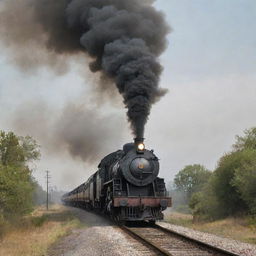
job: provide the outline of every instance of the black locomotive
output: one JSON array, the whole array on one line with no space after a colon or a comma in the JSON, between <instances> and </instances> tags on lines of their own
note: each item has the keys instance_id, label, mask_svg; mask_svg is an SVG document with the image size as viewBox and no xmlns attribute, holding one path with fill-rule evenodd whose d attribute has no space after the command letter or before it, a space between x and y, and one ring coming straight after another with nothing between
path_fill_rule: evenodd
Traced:
<instances>
[{"instance_id":1,"label":"black locomotive","mask_svg":"<svg viewBox=\"0 0 256 256\"><path fill-rule=\"evenodd\" d=\"M135 143L128 143L123 146L123 150L119 150L104 157L98 166L98 171L94 174L84 183L67 194L63 195L62 200L65 204L78 207L96 210L103 212L109 215L114 219L120 221L138 221L147 220L151 222L163 219L163 215L162 211L171 206L171 198L167 196L167 193L164 179L158 177L159 169L159 160L153 152L146 149L142 139L135 139Z\"/></svg>"}]
</instances>

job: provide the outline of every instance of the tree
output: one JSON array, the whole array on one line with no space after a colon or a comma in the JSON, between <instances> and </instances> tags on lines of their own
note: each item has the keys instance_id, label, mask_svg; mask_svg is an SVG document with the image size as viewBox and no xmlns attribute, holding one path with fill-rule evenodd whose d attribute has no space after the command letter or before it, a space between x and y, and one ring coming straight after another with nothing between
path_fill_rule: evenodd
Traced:
<instances>
[{"instance_id":1,"label":"tree","mask_svg":"<svg viewBox=\"0 0 256 256\"><path fill-rule=\"evenodd\" d=\"M256 150L256 127L253 127L253 128L245 130L244 132L244 136L236 136L236 141L234 145L233 146L234 151L239 151L243 150L248 149Z\"/></svg>"},{"instance_id":2,"label":"tree","mask_svg":"<svg viewBox=\"0 0 256 256\"><path fill-rule=\"evenodd\" d=\"M221 211L223 217L235 214L246 210L246 205L242 199L241 200L240 194L236 187L234 186L232 182L235 176L235 170L241 166L241 162L245 156L243 152L234 152L224 155L220 160L217 168L214 174L215 176L213 187L216 196L220 204L220 208L219 211Z\"/></svg>"},{"instance_id":3,"label":"tree","mask_svg":"<svg viewBox=\"0 0 256 256\"><path fill-rule=\"evenodd\" d=\"M25 162L24 152L20 144L19 145L19 140L17 136L12 132L6 133L2 131L0 133L0 150L1 164L5 166L11 165L15 165L23 163Z\"/></svg>"},{"instance_id":4,"label":"tree","mask_svg":"<svg viewBox=\"0 0 256 256\"><path fill-rule=\"evenodd\" d=\"M190 201L190 206L193 212L194 216L205 217L211 219L221 218L232 215L244 213L248 214L249 213L256 214L256 137L256 128L252 128L244 131L244 136L236 136L236 141L231 152L224 155L219 161L216 169L206 185L201 192L193 194Z\"/></svg>"},{"instance_id":5,"label":"tree","mask_svg":"<svg viewBox=\"0 0 256 256\"><path fill-rule=\"evenodd\" d=\"M240 166L235 169L235 174L231 182L231 183L236 189L240 195L241 198L246 204L249 209L250 213L255 214L256 214L256 150L244 150L244 151L240 153L244 157L242 157L240 162Z\"/></svg>"},{"instance_id":6,"label":"tree","mask_svg":"<svg viewBox=\"0 0 256 256\"><path fill-rule=\"evenodd\" d=\"M24 165L28 162L32 160L38 160L40 156L39 146L33 138L29 136L24 137L20 137L16 136L13 132L5 133L4 131L0 131L0 162L1 164L6 166L11 165Z\"/></svg>"},{"instance_id":7,"label":"tree","mask_svg":"<svg viewBox=\"0 0 256 256\"><path fill-rule=\"evenodd\" d=\"M34 160L38 160L40 157L41 156L40 151L40 147L34 139L30 136L26 136L24 137L20 136L19 139L19 141L23 151L24 157L25 162L33 161Z\"/></svg>"},{"instance_id":8,"label":"tree","mask_svg":"<svg viewBox=\"0 0 256 256\"><path fill-rule=\"evenodd\" d=\"M27 213L31 211L33 206L32 201L33 185L31 182L31 173L29 169L25 167L21 167L7 166L0 165L0 208L2 208L2 213L4 217L8 219L22 215Z\"/></svg>"},{"instance_id":9,"label":"tree","mask_svg":"<svg viewBox=\"0 0 256 256\"><path fill-rule=\"evenodd\" d=\"M232 180L232 184L240 194L240 196L248 206L251 213L256 214L256 185L255 187L256 181L256 127L251 128L244 131L244 136L236 136L236 142L233 146L234 152L240 152L241 157L239 166L236 168L234 177Z\"/></svg>"},{"instance_id":10,"label":"tree","mask_svg":"<svg viewBox=\"0 0 256 256\"><path fill-rule=\"evenodd\" d=\"M184 192L187 196L187 200L189 201L193 193L200 191L207 182L211 175L211 172L204 167L204 166L197 164L193 165L189 165L187 166L183 169L175 176L174 183L177 189Z\"/></svg>"},{"instance_id":11,"label":"tree","mask_svg":"<svg viewBox=\"0 0 256 256\"><path fill-rule=\"evenodd\" d=\"M18 137L12 132L6 133L0 130L0 210L0 218L8 219L28 213L32 210L32 196L35 185L31 173L31 171L27 165L29 161L38 159L40 155L39 147L31 137Z\"/></svg>"},{"instance_id":12,"label":"tree","mask_svg":"<svg viewBox=\"0 0 256 256\"><path fill-rule=\"evenodd\" d=\"M222 210L223 210L217 197L215 191L214 186L216 177L214 172L209 179L207 183L203 188L202 190L193 194L189 203L189 206L191 209L195 220L201 220L205 219L212 220L217 219L223 217L223 213Z\"/></svg>"}]
</instances>

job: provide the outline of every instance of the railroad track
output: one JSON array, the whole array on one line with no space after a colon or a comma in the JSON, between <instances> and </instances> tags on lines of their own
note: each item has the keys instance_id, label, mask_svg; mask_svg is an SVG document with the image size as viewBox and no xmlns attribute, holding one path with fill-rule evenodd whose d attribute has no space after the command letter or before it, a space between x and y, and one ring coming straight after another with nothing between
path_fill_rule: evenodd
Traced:
<instances>
[{"instance_id":1,"label":"railroad track","mask_svg":"<svg viewBox=\"0 0 256 256\"><path fill-rule=\"evenodd\" d=\"M213 246L205 243L186 236L158 225L152 225L144 224L141 226L120 226L124 231L145 245L157 255L180 256L214 256L212 255L221 256L240 256L233 253Z\"/></svg>"}]
</instances>

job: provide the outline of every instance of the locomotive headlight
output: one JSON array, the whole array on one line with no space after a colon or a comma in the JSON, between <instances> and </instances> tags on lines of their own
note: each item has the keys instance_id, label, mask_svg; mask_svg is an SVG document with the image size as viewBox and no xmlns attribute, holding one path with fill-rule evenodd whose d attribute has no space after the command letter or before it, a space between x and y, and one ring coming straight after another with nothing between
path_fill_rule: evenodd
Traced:
<instances>
[{"instance_id":1,"label":"locomotive headlight","mask_svg":"<svg viewBox=\"0 0 256 256\"><path fill-rule=\"evenodd\" d=\"M145 145L143 143L139 143L138 145L138 149L139 151L143 151L145 149Z\"/></svg>"}]
</instances>

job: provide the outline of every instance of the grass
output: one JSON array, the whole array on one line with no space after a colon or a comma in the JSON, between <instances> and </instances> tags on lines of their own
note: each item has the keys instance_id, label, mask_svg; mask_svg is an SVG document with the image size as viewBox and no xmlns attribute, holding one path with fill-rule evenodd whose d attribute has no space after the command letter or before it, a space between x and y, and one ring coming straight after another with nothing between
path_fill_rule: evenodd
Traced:
<instances>
[{"instance_id":1,"label":"grass","mask_svg":"<svg viewBox=\"0 0 256 256\"><path fill-rule=\"evenodd\" d=\"M12 226L6 234L5 234L0 242L0 255L11 256L46 256L48 248L56 242L60 238L68 234L72 229L77 228L82 226L81 222L73 215L71 211L67 208L63 206L56 205L51 207L51 210L47 212L42 208L38 208L34 211L32 215L28 216L21 220L17 224Z\"/></svg>"},{"instance_id":2,"label":"grass","mask_svg":"<svg viewBox=\"0 0 256 256\"><path fill-rule=\"evenodd\" d=\"M192 215L187 214L183 214L175 212L170 213L166 214L165 221L169 223L186 227L205 232L228 238L235 239L240 241L249 243L256 244L256 222L248 217L231 218L227 218L223 220L219 220L211 222L206 222L194 221Z\"/></svg>"}]
</instances>

